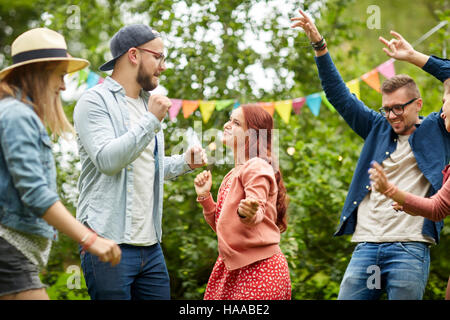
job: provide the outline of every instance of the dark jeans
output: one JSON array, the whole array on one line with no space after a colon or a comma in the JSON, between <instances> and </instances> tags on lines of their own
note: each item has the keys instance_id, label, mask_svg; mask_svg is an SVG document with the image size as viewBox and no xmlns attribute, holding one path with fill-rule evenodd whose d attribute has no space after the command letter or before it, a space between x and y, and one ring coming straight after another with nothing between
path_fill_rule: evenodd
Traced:
<instances>
[{"instance_id":1,"label":"dark jeans","mask_svg":"<svg viewBox=\"0 0 450 320\"><path fill-rule=\"evenodd\" d=\"M98 257L93 255L88 252L81 254L81 264L89 294L92 300L170 300L170 282L162 250L159 243L151 246L136 246L124 244L119 245L122 251L121 263L113 267L108 263L101 262Z\"/></svg>"}]
</instances>

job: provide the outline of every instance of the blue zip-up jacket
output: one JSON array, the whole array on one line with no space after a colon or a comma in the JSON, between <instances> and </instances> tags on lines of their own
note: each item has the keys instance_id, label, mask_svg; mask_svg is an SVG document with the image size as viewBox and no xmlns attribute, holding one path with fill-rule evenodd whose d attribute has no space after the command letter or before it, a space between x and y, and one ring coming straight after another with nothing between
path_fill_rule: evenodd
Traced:
<instances>
[{"instance_id":1,"label":"blue zip-up jacket","mask_svg":"<svg viewBox=\"0 0 450 320\"><path fill-rule=\"evenodd\" d=\"M354 233L357 221L357 208L369 191L370 181L368 171L372 160L382 163L388 156L396 150L398 136L393 130L388 121L379 113L369 108L353 94L352 95L342 79L329 54L329 53L319 57L315 57L321 83L327 98L348 124L365 142L358 161L341 215L339 226L334 236ZM450 159L450 135L445 128L444 121L440 117L440 113L434 112L422 119L421 123L409 138L409 142L416 159L419 168L431 185L428 196L435 194L442 186L442 170ZM450 75L450 61L431 56L423 69L441 81L445 81ZM443 226L443 222L434 222L425 218L422 234L433 237L438 244L440 232Z\"/></svg>"}]
</instances>

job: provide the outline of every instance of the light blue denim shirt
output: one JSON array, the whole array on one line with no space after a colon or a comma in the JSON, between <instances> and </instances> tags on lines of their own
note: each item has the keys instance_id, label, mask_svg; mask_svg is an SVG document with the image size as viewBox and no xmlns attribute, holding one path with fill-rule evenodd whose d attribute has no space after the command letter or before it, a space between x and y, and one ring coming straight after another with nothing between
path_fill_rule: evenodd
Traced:
<instances>
[{"instance_id":1,"label":"light blue denim shirt","mask_svg":"<svg viewBox=\"0 0 450 320\"><path fill-rule=\"evenodd\" d=\"M52 239L57 239L57 231L45 221L42 217L50 206L59 200L56 190L56 169L52 151L52 143L43 124L31 106L26 104L15 98L10 97L0 100L0 224L24 232Z\"/></svg>"},{"instance_id":2,"label":"light blue denim shirt","mask_svg":"<svg viewBox=\"0 0 450 320\"><path fill-rule=\"evenodd\" d=\"M149 181L148 188L154 192L153 220L158 241L161 241L162 230L161 226L163 205L163 195L164 179L171 179L191 170L183 155L177 155L170 157L164 157L164 137L160 122L152 113L148 112L141 119L138 126L130 127L130 118L127 106L125 91L122 86L109 76L102 83L85 92L75 106L73 117L77 134L77 141L81 165L81 171L78 183L79 195L77 211L77 220L87 224L101 236L113 240L118 243L127 243L131 241L132 200L134 191L133 174L133 162L153 139L156 139L155 156L155 181ZM145 102L146 108L149 93L141 90L141 96Z\"/></svg>"}]
</instances>

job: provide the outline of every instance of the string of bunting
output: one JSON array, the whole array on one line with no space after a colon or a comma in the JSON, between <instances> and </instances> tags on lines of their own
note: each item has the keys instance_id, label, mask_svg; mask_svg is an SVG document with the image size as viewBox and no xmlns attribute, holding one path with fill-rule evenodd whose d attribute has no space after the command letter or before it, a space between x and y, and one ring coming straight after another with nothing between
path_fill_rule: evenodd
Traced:
<instances>
[{"instance_id":1,"label":"string of bunting","mask_svg":"<svg viewBox=\"0 0 450 320\"><path fill-rule=\"evenodd\" d=\"M326 98L325 93L321 91L302 97L287 100L267 102L256 102L273 116L276 111L282 120L288 125L292 111L299 115L305 103L315 116L319 116L322 103L331 111L336 112L331 103ZM181 110L183 114L184 118L188 118L199 108L204 123L208 122L214 111L222 111L231 107L236 108L240 105L240 102L234 99L216 100L199 100L177 99L171 99L172 105L169 111L169 116L172 121L176 118ZM346 82L348 89L360 99L360 81L362 80L373 89L381 93L379 72L387 79L395 75L394 63L395 59L389 59L375 68L359 77ZM83 91L103 82L104 78L91 70L86 68L68 76L68 86L76 87L79 96ZM75 94L70 97L65 96L65 100L76 100Z\"/></svg>"}]
</instances>

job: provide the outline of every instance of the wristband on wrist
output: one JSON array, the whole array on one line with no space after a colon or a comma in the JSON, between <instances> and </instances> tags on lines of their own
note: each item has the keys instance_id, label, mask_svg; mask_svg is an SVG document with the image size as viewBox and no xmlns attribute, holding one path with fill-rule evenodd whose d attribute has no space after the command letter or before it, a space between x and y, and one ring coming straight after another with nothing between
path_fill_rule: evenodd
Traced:
<instances>
[{"instance_id":1,"label":"wristband on wrist","mask_svg":"<svg viewBox=\"0 0 450 320\"><path fill-rule=\"evenodd\" d=\"M87 239L88 239L91 234L91 232L89 232L81 239L80 243L82 246Z\"/></svg>"},{"instance_id":2,"label":"wristband on wrist","mask_svg":"<svg viewBox=\"0 0 450 320\"><path fill-rule=\"evenodd\" d=\"M204 193L197 196L197 199L198 201L202 201L208 198L209 198L210 194L210 192L206 192L208 193Z\"/></svg>"},{"instance_id":3,"label":"wristband on wrist","mask_svg":"<svg viewBox=\"0 0 450 320\"><path fill-rule=\"evenodd\" d=\"M327 46L326 42L322 36L322 39L317 42L311 42L311 45L315 51L320 51L326 48Z\"/></svg>"},{"instance_id":4,"label":"wristband on wrist","mask_svg":"<svg viewBox=\"0 0 450 320\"><path fill-rule=\"evenodd\" d=\"M82 242L82 253L86 251L87 249L93 245L96 240L98 236L97 235L94 231L91 230L91 232L87 239Z\"/></svg>"}]
</instances>

